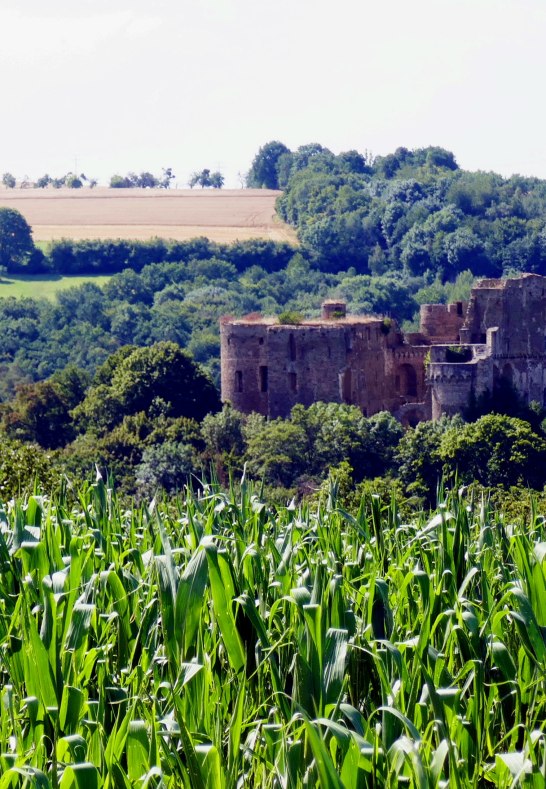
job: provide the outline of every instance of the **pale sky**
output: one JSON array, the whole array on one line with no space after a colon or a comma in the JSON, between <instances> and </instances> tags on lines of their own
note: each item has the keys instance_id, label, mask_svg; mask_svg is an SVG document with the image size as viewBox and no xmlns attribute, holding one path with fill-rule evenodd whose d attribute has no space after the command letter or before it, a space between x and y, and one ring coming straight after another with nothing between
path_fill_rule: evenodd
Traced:
<instances>
[{"instance_id":1,"label":"pale sky","mask_svg":"<svg viewBox=\"0 0 546 789\"><path fill-rule=\"evenodd\" d=\"M247 171L260 145L277 138L293 149L304 143L319 142L336 152L351 149L386 155L400 145L411 148L437 144L453 151L462 168L546 177L546 0L201 0L0 0L0 73L2 77L0 120L0 171L35 179L46 172L55 177L75 169L106 184L113 173L148 170L159 175L162 167L173 167L179 187L185 187L190 173L206 167L223 171L227 186L239 186L238 173Z\"/></svg>"}]
</instances>

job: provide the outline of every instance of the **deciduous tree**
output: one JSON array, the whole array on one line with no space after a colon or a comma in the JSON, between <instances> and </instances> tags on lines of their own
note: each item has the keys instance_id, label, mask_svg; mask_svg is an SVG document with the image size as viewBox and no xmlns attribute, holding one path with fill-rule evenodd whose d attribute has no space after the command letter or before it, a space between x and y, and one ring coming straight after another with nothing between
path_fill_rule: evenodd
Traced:
<instances>
[{"instance_id":1,"label":"deciduous tree","mask_svg":"<svg viewBox=\"0 0 546 789\"><path fill-rule=\"evenodd\" d=\"M279 182L277 165L280 158L283 154L289 154L290 150L285 144L279 141L271 141L262 146L254 158L246 179L248 188L258 188L279 189Z\"/></svg>"},{"instance_id":2,"label":"deciduous tree","mask_svg":"<svg viewBox=\"0 0 546 789\"><path fill-rule=\"evenodd\" d=\"M16 179L11 173L7 172L3 174L2 178L2 182L4 186L10 189L14 188L16 185Z\"/></svg>"},{"instance_id":3,"label":"deciduous tree","mask_svg":"<svg viewBox=\"0 0 546 789\"><path fill-rule=\"evenodd\" d=\"M155 414L159 408L168 417L187 417L200 420L208 413L217 410L219 406L218 392L209 378L185 351L174 342L160 342L149 347L120 350L116 355L116 363L106 362L107 374L100 369L97 376L98 384L90 389L85 399L77 411L77 415L85 426L95 429L99 432L110 429L121 422L124 416L143 412L149 415Z\"/></svg>"},{"instance_id":4,"label":"deciduous tree","mask_svg":"<svg viewBox=\"0 0 546 789\"><path fill-rule=\"evenodd\" d=\"M32 238L32 231L27 221L20 212L12 208L0 207L0 266L5 266L9 271L14 265L19 266L27 262L35 248Z\"/></svg>"}]
</instances>

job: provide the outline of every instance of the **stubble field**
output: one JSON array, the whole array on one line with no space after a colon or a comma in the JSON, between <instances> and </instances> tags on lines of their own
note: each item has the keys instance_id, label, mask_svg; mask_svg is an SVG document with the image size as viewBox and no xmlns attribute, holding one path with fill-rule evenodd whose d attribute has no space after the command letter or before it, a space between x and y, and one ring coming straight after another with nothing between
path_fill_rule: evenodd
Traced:
<instances>
[{"instance_id":1,"label":"stubble field","mask_svg":"<svg viewBox=\"0 0 546 789\"><path fill-rule=\"evenodd\" d=\"M220 243L257 238L296 243L294 230L278 220L275 213L275 200L280 193L272 190L143 190L97 188L77 190L64 189L58 190L0 190L0 205L15 208L21 212L32 227L34 240L38 242L63 238L78 239L145 239L156 237L184 240L198 236L203 236Z\"/></svg>"}]
</instances>

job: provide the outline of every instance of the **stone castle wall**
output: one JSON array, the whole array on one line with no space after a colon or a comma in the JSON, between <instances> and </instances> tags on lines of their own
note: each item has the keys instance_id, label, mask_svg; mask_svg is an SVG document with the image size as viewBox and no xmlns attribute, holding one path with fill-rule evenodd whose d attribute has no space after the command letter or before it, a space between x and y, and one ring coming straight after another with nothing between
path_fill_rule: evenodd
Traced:
<instances>
[{"instance_id":1,"label":"stone castle wall","mask_svg":"<svg viewBox=\"0 0 546 789\"><path fill-rule=\"evenodd\" d=\"M267 326L260 322L245 325L234 322L222 324L220 328L221 346L221 396L223 401L229 401L235 409L244 412L256 411L263 414L267 414L267 391L263 391L265 387L260 379L260 371L268 366L268 357L266 340L267 334Z\"/></svg>"},{"instance_id":2,"label":"stone castle wall","mask_svg":"<svg viewBox=\"0 0 546 789\"><path fill-rule=\"evenodd\" d=\"M388 349L401 343L401 337L395 328L385 327L382 319L331 320L303 323L299 325L283 325L271 322L232 321L221 326L221 346L222 400L231 402L236 409L244 411L255 411L271 417L286 416L297 402L307 406L317 401L342 402L358 405L366 414L392 407L395 367Z\"/></svg>"},{"instance_id":3,"label":"stone castle wall","mask_svg":"<svg viewBox=\"0 0 546 789\"><path fill-rule=\"evenodd\" d=\"M404 336L393 321L361 316L346 316L344 302L331 300L323 305L322 318L295 325L281 325L274 319L238 319L224 322L221 327L222 399L243 412L256 411L270 417L287 416L297 402L309 407L315 401L342 402L357 405L366 416L387 409L408 425L424 419L460 413L468 403L470 397L493 391L500 381L509 381L527 403L534 400L546 405L546 276L524 275L511 280L482 280L472 291L470 301L446 305L422 305L420 332Z\"/></svg>"},{"instance_id":4,"label":"stone castle wall","mask_svg":"<svg viewBox=\"0 0 546 789\"><path fill-rule=\"evenodd\" d=\"M459 333L464 321L467 307L467 303L461 301L450 304L425 304L420 307L420 322L421 332L432 341L439 342L458 341Z\"/></svg>"},{"instance_id":5,"label":"stone castle wall","mask_svg":"<svg viewBox=\"0 0 546 789\"><path fill-rule=\"evenodd\" d=\"M357 317L304 322L298 325L282 325L270 320L257 321L237 320L224 323L221 327L221 353L222 399L243 412L256 411L272 418L288 416L294 405L298 403L308 406L317 401L348 403L356 405L367 415L383 410L394 411L408 403L422 402L425 398L426 384L424 372L424 359L428 347L412 347L407 344L395 324L381 319Z\"/></svg>"}]
</instances>

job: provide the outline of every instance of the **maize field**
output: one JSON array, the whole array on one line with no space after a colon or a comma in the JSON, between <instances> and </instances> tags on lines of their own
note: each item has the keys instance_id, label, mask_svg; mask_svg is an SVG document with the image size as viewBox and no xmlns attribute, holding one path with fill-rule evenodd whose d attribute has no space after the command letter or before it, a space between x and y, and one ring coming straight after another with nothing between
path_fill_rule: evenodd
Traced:
<instances>
[{"instance_id":1,"label":"maize field","mask_svg":"<svg viewBox=\"0 0 546 789\"><path fill-rule=\"evenodd\" d=\"M544 518L534 511L527 525L512 526L483 502L467 501L462 493L447 494L437 512L402 524L394 502L388 507L372 496L353 515L336 507L335 486L322 506L269 508L245 482L227 493L211 485L172 502L125 509L101 479L78 492L63 488L51 499L38 495L4 505L0 512L0 788L115 789L157 787L204 789L331 787L545 787L546 781L546 530Z\"/></svg>"}]
</instances>

